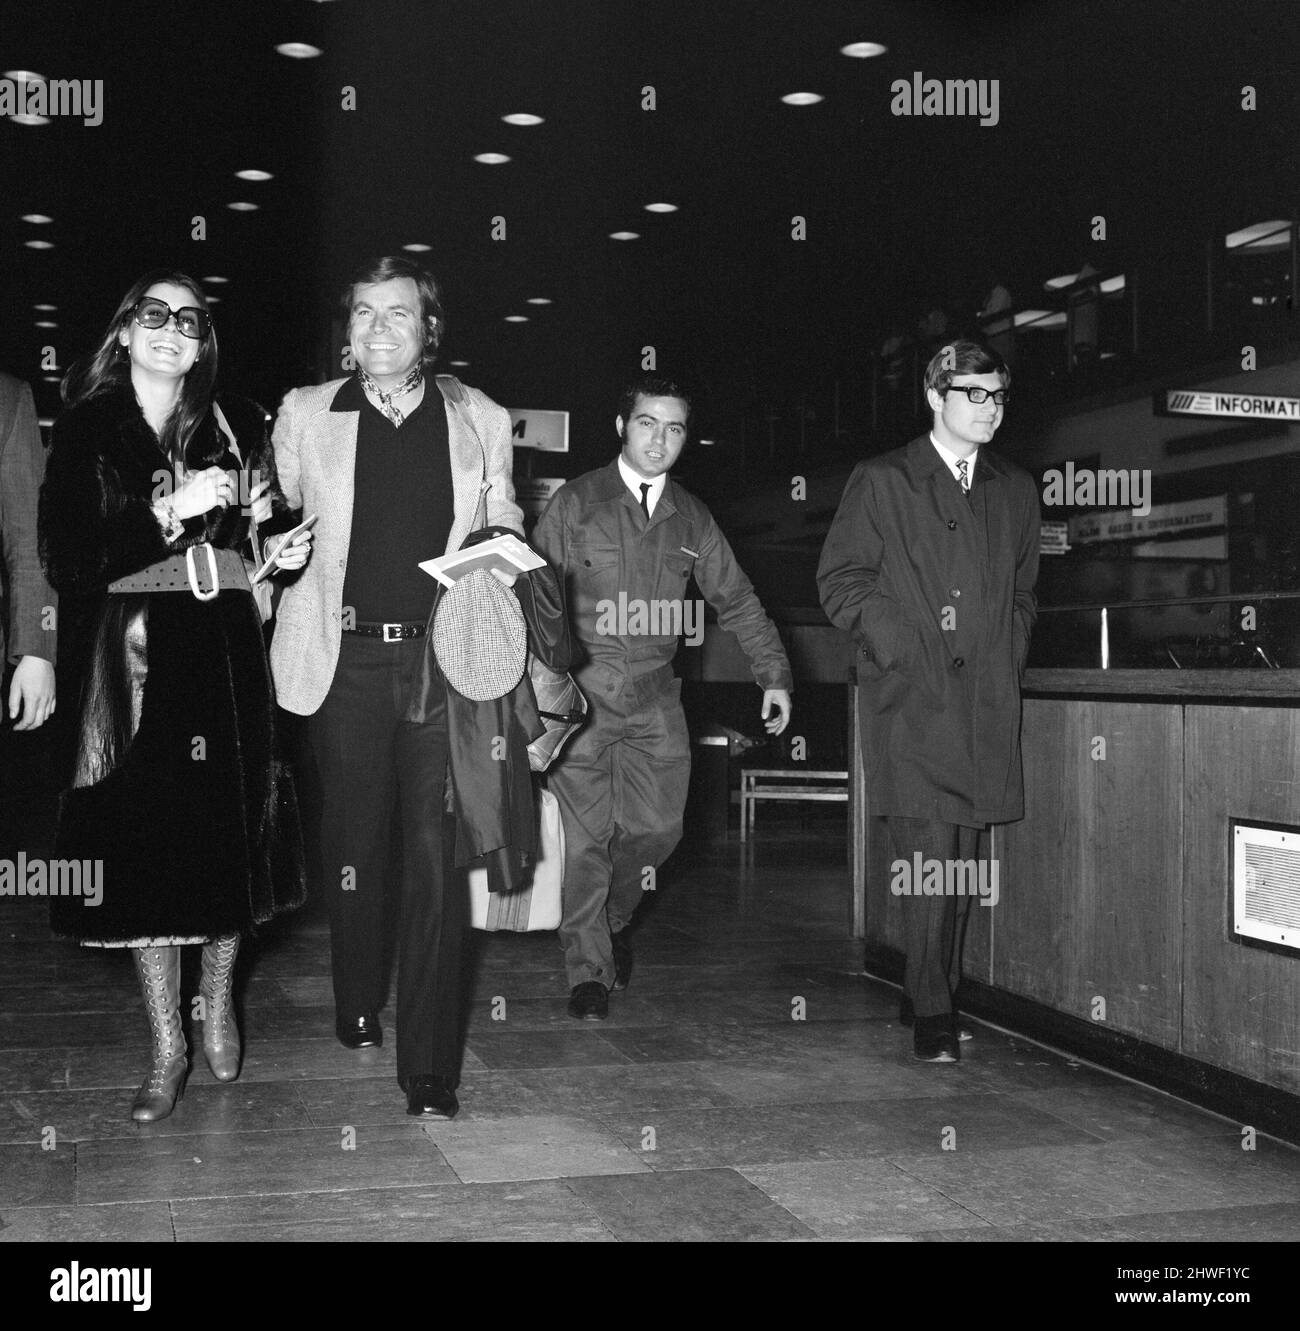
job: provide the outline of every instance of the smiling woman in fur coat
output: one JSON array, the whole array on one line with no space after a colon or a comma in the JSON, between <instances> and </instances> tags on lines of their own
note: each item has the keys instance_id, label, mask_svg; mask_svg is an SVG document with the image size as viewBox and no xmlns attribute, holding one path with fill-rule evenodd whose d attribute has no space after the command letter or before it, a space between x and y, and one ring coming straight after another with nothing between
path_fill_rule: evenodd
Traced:
<instances>
[{"instance_id":1,"label":"smiling woman in fur coat","mask_svg":"<svg viewBox=\"0 0 1300 1331\"><path fill-rule=\"evenodd\" d=\"M102 899L51 897L53 931L87 944L132 949L153 1037L153 1063L131 1109L136 1122L167 1117L183 1089L189 1061L180 1016L180 945L202 943L203 1048L215 1077L226 1081L238 1076L241 1051L231 1003L235 960L241 933L304 900L302 843L294 792L275 752L272 695L258 607L246 572L250 521L282 530L293 524L278 494L261 409L238 399L213 400L218 344L202 288L183 274L155 271L128 290L96 352L70 372L63 385L67 409L57 422L38 514L42 559L61 600L57 729L62 791L56 857L102 863ZM310 554L308 534L277 551L278 568L300 569Z\"/></svg>"}]
</instances>

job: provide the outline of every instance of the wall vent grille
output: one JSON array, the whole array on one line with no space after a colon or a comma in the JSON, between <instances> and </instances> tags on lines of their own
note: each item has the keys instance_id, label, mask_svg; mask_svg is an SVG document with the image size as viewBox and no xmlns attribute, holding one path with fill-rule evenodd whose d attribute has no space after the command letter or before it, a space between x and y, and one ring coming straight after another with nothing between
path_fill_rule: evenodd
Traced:
<instances>
[{"instance_id":1,"label":"wall vent grille","mask_svg":"<svg viewBox=\"0 0 1300 1331\"><path fill-rule=\"evenodd\" d=\"M1300 953L1300 828L1281 829L1233 822L1232 924L1234 935L1243 940L1253 939Z\"/></svg>"}]
</instances>

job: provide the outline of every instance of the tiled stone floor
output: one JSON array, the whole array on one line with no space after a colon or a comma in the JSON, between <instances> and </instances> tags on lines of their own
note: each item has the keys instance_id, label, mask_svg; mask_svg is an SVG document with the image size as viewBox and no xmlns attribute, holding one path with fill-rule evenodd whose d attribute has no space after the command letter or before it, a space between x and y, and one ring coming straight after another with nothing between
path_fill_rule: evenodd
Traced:
<instances>
[{"instance_id":1,"label":"tiled stone floor","mask_svg":"<svg viewBox=\"0 0 1300 1331\"><path fill-rule=\"evenodd\" d=\"M573 1023L553 935L482 938L458 1118L451 1123L408 1120L394 1074L392 1047L348 1053L333 1040L326 924L312 908L247 951L240 977L248 1057L237 1083L217 1084L199 1056L176 1114L151 1128L132 1125L126 1112L146 1062L147 1030L127 957L51 942L40 906L7 898L0 906L0 1240L532 1239L537 1240L1292 1240L1300 1231L1300 1153L1267 1139L1243 1152L1238 1125L982 1025L957 1066L918 1065L897 1019L895 992L861 976L860 949L846 937L843 823L822 819L808 832L773 815L755 841L683 856L652 902L638 936L634 980L605 1023Z\"/></svg>"}]
</instances>

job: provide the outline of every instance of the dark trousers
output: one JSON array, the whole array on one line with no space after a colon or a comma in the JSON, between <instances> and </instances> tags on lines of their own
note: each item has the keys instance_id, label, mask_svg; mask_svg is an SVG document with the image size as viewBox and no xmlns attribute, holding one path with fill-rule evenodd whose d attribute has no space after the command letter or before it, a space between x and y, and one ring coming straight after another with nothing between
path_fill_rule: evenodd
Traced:
<instances>
[{"instance_id":1,"label":"dark trousers","mask_svg":"<svg viewBox=\"0 0 1300 1331\"><path fill-rule=\"evenodd\" d=\"M400 1082L423 1073L458 1078L461 1063L463 1022L461 983L468 919L467 879L450 862L455 834L443 824L449 747L445 714L424 724L404 720L410 683L426 647L423 638L391 643L344 633L336 674L324 704L307 722L321 789L321 872L330 915L334 989L337 1011L344 1019L379 1010L384 992L384 920L390 850L389 835L394 804L400 819L402 851L397 1000L397 1071Z\"/></svg>"},{"instance_id":2,"label":"dark trousers","mask_svg":"<svg viewBox=\"0 0 1300 1331\"><path fill-rule=\"evenodd\" d=\"M955 997L960 980L962 947L972 896L900 896L903 913L906 959L903 988L918 1018L946 1016L955 1010ZM912 865L916 851L921 853L923 860L972 860L978 855L980 829L934 820L889 815L886 821L896 857Z\"/></svg>"},{"instance_id":3,"label":"dark trousers","mask_svg":"<svg viewBox=\"0 0 1300 1331\"><path fill-rule=\"evenodd\" d=\"M560 935L569 986L596 980L611 988L614 977L611 936L629 925L645 891L655 884L647 871L659 868L679 842L690 771L689 735L680 702L680 681L674 681L663 694L643 707L595 698L586 726L572 738L547 780L561 807L566 843Z\"/></svg>"},{"instance_id":4,"label":"dark trousers","mask_svg":"<svg viewBox=\"0 0 1300 1331\"><path fill-rule=\"evenodd\" d=\"M4 662L0 683L0 858L13 858L21 849L31 857L47 857L52 854L58 809L58 799L51 770L53 717L36 730L18 731L9 716L8 701L15 666Z\"/></svg>"}]
</instances>

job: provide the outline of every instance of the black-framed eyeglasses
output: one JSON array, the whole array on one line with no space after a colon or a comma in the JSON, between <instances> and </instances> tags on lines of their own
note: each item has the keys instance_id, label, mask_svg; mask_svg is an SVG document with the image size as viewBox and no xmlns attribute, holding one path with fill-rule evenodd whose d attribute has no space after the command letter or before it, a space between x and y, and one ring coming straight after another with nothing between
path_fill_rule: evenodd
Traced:
<instances>
[{"instance_id":1,"label":"black-framed eyeglasses","mask_svg":"<svg viewBox=\"0 0 1300 1331\"><path fill-rule=\"evenodd\" d=\"M163 301L156 298L144 297L137 302L132 312L135 322L143 328L152 329L164 327L171 318L175 318L177 329L184 337L194 340L205 340L211 329L211 317L200 308L187 306L174 311Z\"/></svg>"},{"instance_id":2,"label":"black-framed eyeglasses","mask_svg":"<svg viewBox=\"0 0 1300 1331\"><path fill-rule=\"evenodd\" d=\"M973 405L982 405L991 397L994 404L999 407L1003 406L1010 401L1010 394L1008 389L989 390L981 386L969 385L949 385L949 391L962 391Z\"/></svg>"}]
</instances>

